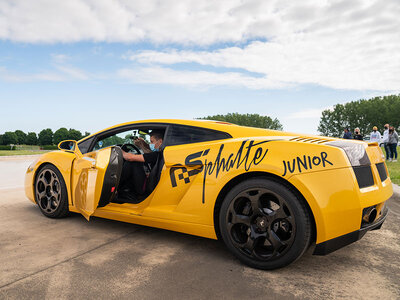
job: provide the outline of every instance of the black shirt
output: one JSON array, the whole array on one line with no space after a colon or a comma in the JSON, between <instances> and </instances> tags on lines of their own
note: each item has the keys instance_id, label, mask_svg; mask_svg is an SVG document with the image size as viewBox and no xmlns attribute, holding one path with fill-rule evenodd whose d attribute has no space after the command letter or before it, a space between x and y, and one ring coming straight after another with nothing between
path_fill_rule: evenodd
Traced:
<instances>
[{"instance_id":1,"label":"black shirt","mask_svg":"<svg viewBox=\"0 0 400 300\"><path fill-rule=\"evenodd\" d=\"M153 151L155 152L144 153L143 156L145 163L149 163L151 166L153 168L159 158L160 155L162 155L162 151Z\"/></svg>"},{"instance_id":2,"label":"black shirt","mask_svg":"<svg viewBox=\"0 0 400 300\"><path fill-rule=\"evenodd\" d=\"M363 135L359 134L355 134L354 137L354 139L359 140L363 140Z\"/></svg>"}]
</instances>

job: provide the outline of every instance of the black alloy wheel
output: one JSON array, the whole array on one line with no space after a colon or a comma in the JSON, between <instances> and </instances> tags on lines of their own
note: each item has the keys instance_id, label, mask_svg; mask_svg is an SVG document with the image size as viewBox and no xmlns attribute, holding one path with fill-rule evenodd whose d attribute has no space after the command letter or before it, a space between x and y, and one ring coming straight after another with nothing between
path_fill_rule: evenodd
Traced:
<instances>
[{"instance_id":1,"label":"black alloy wheel","mask_svg":"<svg viewBox=\"0 0 400 300\"><path fill-rule=\"evenodd\" d=\"M52 218L61 218L66 216L69 212L68 207L68 200L66 186L62 176L58 169L52 165L47 164L38 173L36 177L35 184L35 198L38 205L42 213L46 216Z\"/></svg>"},{"instance_id":2,"label":"black alloy wheel","mask_svg":"<svg viewBox=\"0 0 400 300\"><path fill-rule=\"evenodd\" d=\"M304 204L289 187L273 180L262 178L254 178L243 182L234 187L227 195L221 207L219 219L220 230L223 239L228 248L243 262L250 266L261 269L273 269L285 266L299 258L306 250L310 244L311 232L310 218L307 209Z\"/></svg>"}]
</instances>

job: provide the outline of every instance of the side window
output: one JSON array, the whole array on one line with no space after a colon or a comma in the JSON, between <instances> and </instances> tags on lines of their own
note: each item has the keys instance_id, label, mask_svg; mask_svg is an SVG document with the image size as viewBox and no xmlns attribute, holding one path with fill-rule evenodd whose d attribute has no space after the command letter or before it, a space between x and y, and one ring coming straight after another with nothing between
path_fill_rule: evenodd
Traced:
<instances>
[{"instance_id":1,"label":"side window","mask_svg":"<svg viewBox=\"0 0 400 300\"><path fill-rule=\"evenodd\" d=\"M224 139L231 138L231 135L227 133L219 131L208 129L190 126L180 125L172 125L170 129L167 134L167 138L166 138L168 145L176 145L194 143Z\"/></svg>"},{"instance_id":2,"label":"side window","mask_svg":"<svg viewBox=\"0 0 400 300\"><path fill-rule=\"evenodd\" d=\"M99 139L95 144L93 150L94 151L111 146L116 145L128 144L132 144L133 142L132 137L133 139L134 133L131 129L127 131L121 132L116 134Z\"/></svg>"},{"instance_id":3,"label":"side window","mask_svg":"<svg viewBox=\"0 0 400 300\"><path fill-rule=\"evenodd\" d=\"M89 151L89 147L90 147L92 142L93 142L94 137L87 139L83 141L78 144L79 149L83 155Z\"/></svg>"}]
</instances>

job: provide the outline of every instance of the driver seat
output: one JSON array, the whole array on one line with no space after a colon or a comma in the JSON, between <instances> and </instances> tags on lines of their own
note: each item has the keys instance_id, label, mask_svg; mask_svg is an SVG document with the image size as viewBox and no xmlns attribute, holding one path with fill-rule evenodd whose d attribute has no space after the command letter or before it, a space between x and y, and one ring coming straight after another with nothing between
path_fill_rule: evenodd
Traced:
<instances>
[{"instance_id":1,"label":"driver seat","mask_svg":"<svg viewBox=\"0 0 400 300\"><path fill-rule=\"evenodd\" d=\"M134 203L136 204L141 202L144 200L153 192L159 181L161 176L161 172L164 164L163 150L161 148L160 154L156 162L152 168L149 175L145 180L143 190L143 194L137 194L133 193L130 189L122 189L118 191L118 195L117 199L112 202L121 203Z\"/></svg>"},{"instance_id":2,"label":"driver seat","mask_svg":"<svg viewBox=\"0 0 400 300\"><path fill-rule=\"evenodd\" d=\"M161 172L164 164L163 150L161 150L159 156L148 177L146 182L145 193L145 197L149 196L153 191L157 185L159 181L161 176Z\"/></svg>"}]
</instances>

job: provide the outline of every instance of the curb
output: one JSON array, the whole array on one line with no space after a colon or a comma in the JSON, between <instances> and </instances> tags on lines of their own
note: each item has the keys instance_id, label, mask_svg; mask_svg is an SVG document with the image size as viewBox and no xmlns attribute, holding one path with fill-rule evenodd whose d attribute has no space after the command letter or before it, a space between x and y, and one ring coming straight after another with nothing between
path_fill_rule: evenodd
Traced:
<instances>
[{"instance_id":1,"label":"curb","mask_svg":"<svg viewBox=\"0 0 400 300\"><path fill-rule=\"evenodd\" d=\"M393 191L393 195L400 197L400 186L393 183L392 182Z\"/></svg>"}]
</instances>

